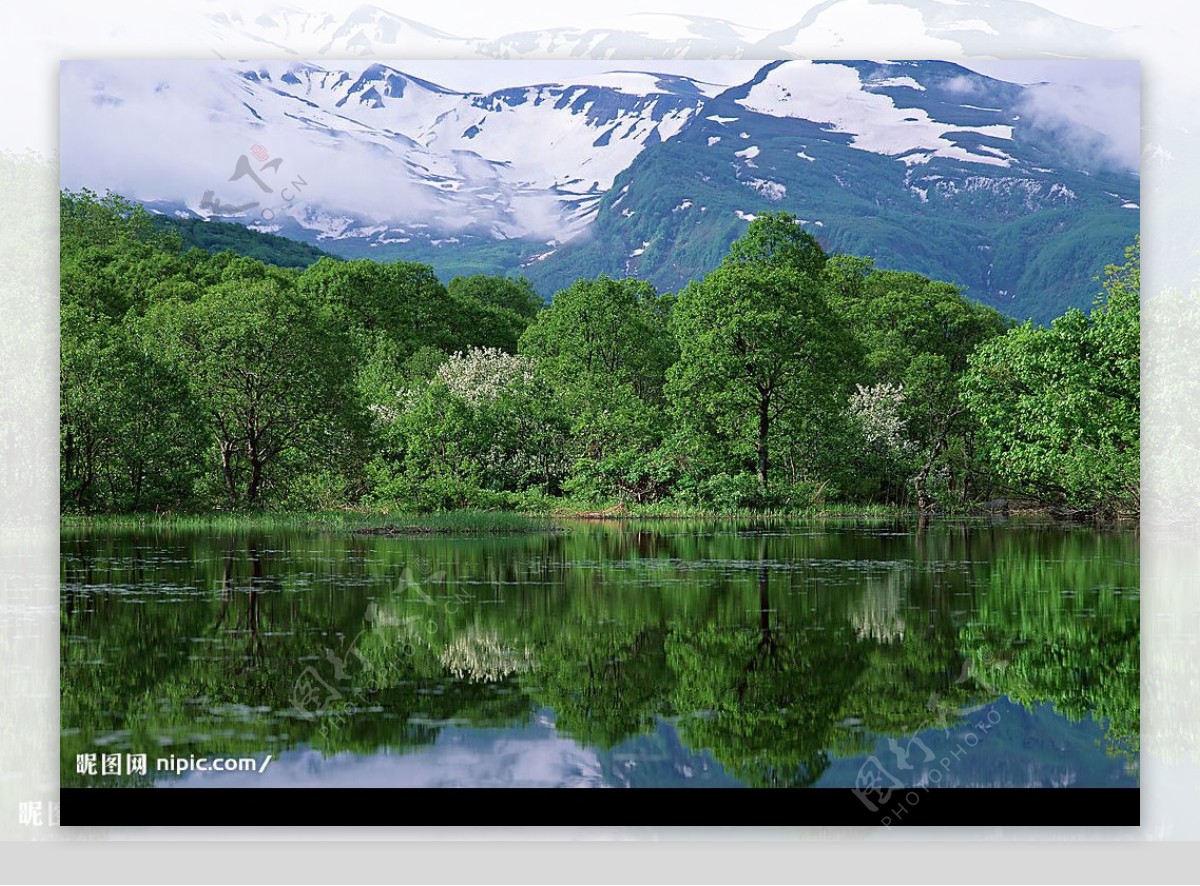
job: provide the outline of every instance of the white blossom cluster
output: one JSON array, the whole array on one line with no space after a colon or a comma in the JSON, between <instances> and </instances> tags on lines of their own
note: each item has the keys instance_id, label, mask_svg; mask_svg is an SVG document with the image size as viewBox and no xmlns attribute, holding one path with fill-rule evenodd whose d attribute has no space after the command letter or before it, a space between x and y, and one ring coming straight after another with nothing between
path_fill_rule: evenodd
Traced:
<instances>
[{"instance_id":1,"label":"white blossom cluster","mask_svg":"<svg viewBox=\"0 0 1200 886\"><path fill-rule=\"evenodd\" d=\"M859 424L869 442L876 444L897 455L907 455L913 451L913 442L908 438L906 421L900 412L906 397L903 386L889 383L880 383L866 387L858 384L850 399L850 413Z\"/></svg>"},{"instance_id":2,"label":"white blossom cluster","mask_svg":"<svg viewBox=\"0 0 1200 886\"><path fill-rule=\"evenodd\" d=\"M373 415L378 423L385 424L390 424L396 421L399 416L398 410L390 406L381 404L369 404L367 408ZM399 394L403 395L403 390Z\"/></svg>"},{"instance_id":3,"label":"white blossom cluster","mask_svg":"<svg viewBox=\"0 0 1200 886\"><path fill-rule=\"evenodd\" d=\"M473 348L465 352L456 352L438 368L437 377L451 392L473 406L496 399L502 394L532 380L536 364L532 358L509 354L497 348Z\"/></svg>"}]
</instances>

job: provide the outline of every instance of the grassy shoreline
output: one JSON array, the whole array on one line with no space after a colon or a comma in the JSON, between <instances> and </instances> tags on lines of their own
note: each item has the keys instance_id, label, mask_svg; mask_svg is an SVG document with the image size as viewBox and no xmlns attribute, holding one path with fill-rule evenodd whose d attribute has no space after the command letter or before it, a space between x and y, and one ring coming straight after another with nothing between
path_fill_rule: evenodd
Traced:
<instances>
[{"instance_id":1,"label":"grassy shoreline","mask_svg":"<svg viewBox=\"0 0 1200 886\"><path fill-rule=\"evenodd\" d=\"M148 513L116 515L91 515L63 514L59 522L62 530L92 529L101 531L160 530L261 530L305 529L385 536L512 534L560 531L571 522L590 522L718 520L871 521L918 521L916 509L891 505L826 504L798 510L757 511L749 510L720 511L709 508L661 504L639 505L560 502L547 509L509 510L464 509L422 513L395 507L365 507L297 512L279 511L172 513ZM986 511L938 514L933 520L951 522L987 518ZM1048 515L1014 514L1013 517L1044 517Z\"/></svg>"},{"instance_id":2,"label":"grassy shoreline","mask_svg":"<svg viewBox=\"0 0 1200 886\"><path fill-rule=\"evenodd\" d=\"M382 509L340 509L327 511L295 512L269 511L245 512L215 512L188 514L163 513L115 515L63 515L60 520L60 529L95 529L103 531L139 530L218 530L222 531L303 529L379 535L494 534L553 531L556 527L548 516L510 512L465 510L424 514Z\"/></svg>"}]
</instances>

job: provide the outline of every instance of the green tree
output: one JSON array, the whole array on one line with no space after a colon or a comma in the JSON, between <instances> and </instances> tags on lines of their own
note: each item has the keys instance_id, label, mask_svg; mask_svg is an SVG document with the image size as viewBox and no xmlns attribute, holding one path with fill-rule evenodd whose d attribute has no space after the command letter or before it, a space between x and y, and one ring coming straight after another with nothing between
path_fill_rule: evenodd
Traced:
<instances>
[{"instance_id":1,"label":"green tree","mask_svg":"<svg viewBox=\"0 0 1200 886\"><path fill-rule=\"evenodd\" d=\"M256 506L262 504L270 492L281 493L289 476L302 467L340 467L353 460L362 425L358 398L352 388L352 351L344 330L297 293L270 279L234 280L208 288L195 303L170 302L154 307L147 320L174 361L187 375L213 435L221 481L230 504Z\"/></svg>"},{"instance_id":2,"label":"green tree","mask_svg":"<svg viewBox=\"0 0 1200 886\"><path fill-rule=\"evenodd\" d=\"M758 216L751 222L746 232L732 244L722 264L726 266L747 264L789 268L800 274L815 278L821 274L828 259L816 239L801 227L796 216L785 212L769 212Z\"/></svg>"},{"instance_id":3,"label":"green tree","mask_svg":"<svg viewBox=\"0 0 1200 886\"><path fill-rule=\"evenodd\" d=\"M627 383L640 398L653 399L660 397L666 371L675 358L675 348L668 327L670 300L658 294L651 284L631 278L617 279L601 277L581 280L557 294L550 306L540 313L521 339L520 352L535 358L550 375L565 383L586 383L601 379L604 384Z\"/></svg>"},{"instance_id":4,"label":"green tree","mask_svg":"<svg viewBox=\"0 0 1200 886\"><path fill-rule=\"evenodd\" d=\"M1106 267L1102 292L1089 315L1073 308L1045 329L1028 323L982 346L970 360L970 369L963 381L962 399L979 421L982 445L1001 481L1021 492L1074 509L1104 513L1137 511L1139 502L1140 410L1140 253L1137 241L1126 250L1126 263Z\"/></svg>"},{"instance_id":5,"label":"green tree","mask_svg":"<svg viewBox=\"0 0 1200 886\"><path fill-rule=\"evenodd\" d=\"M856 360L855 345L827 303L819 279L788 267L756 262L724 264L680 293L672 319L681 357L670 371L668 389L675 410L693 433L718 447L738 470L753 469L764 490L770 484L773 443L788 450L817 444L818 429L830 415L844 413L850 373ZM784 416L789 440L776 432Z\"/></svg>"},{"instance_id":6,"label":"green tree","mask_svg":"<svg viewBox=\"0 0 1200 886\"><path fill-rule=\"evenodd\" d=\"M129 511L153 507L168 508L189 500L208 438L196 415L186 381L177 370L146 349L130 331L101 317L89 315L81 306L69 303L62 305L60 317L60 485L64 506L80 510Z\"/></svg>"},{"instance_id":7,"label":"green tree","mask_svg":"<svg viewBox=\"0 0 1200 886\"><path fill-rule=\"evenodd\" d=\"M551 305L539 313L520 341L520 353L537 359L539 375L547 381L558 398L564 413L572 416L569 458L574 462L570 490L590 497L629 496L640 499L663 493L658 447L666 430L663 391L667 371L678 352L669 325L671 301L642 280L602 278L579 281L556 295Z\"/></svg>"},{"instance_id":8,"label":"green tree","mask_svg":"<svg viewBox=\"0 0 1200 886\"><path fill-rule=\"evenodd\" d=\"M563 475L566 425L547 385L536 376L533 359L514 355L492 348L459 352L440 362L428 380L415 373L426 370L415 366L407 387L400 393L395 410L384 417L383 448L371 465L379 497L404 501L425 511L503 503L503 498L490 493L520 492L534 487L557 493Z\"/></svg>"},{"instance_id":9,"label":"green tree","mask_svg":"<svg viewBox=\"0 0 1200 886\"><path fill-rule=\"evenodd\" d=\"M73 253L89 247L94 248L128 247L135 244L170 252L180 252L182 241L178 235L157 229L152 215L141 206L117 194L109 192L102 197L86 188L75 192L64 190L60 192L60 248L65 253Z\"/></svg>"},{"instance_id":10,"label":"green tree","mask_svg":"<svg viewBox=\"0 0 1200 886\"><path fill-rule=\"evenodd\" d=\"M544 305L531 283L524 277L511 278L479 274L453 278L447 286L450 297L470 299L483 304L505 309L527 319L533 318Z\"/></svg>"},{"instance_id":11,"label":"green tree","mask_svg":"<svg viewBox=\"0 0 1200 886\"><path fill-rule=\"evenodd\" d=\"M322 304L336 320L350 330L364 353L374 346L375 333L393 339L404 357L427 345L444 348L454 344L451 339L452 302L430 266L409 262L378 263L368 260L344 261L323 259L308 267L298 278L297 291L317 304Z\"/></svg>"},{"instance_id":12,"label":"green tree","mask_svg":"<svg viewBox=\"0 0 1200 886\"><path fill-rule=\"evenodd\" d=\"M1008 325L1000 313L966 299L956 286L911 273L873 269L870 260L839 256L830 259L823 274L832 305L862 346L864 354L862 387L877 390L880 385L895 386L899 393L895 400L896 419L904 429L903 446L892 446L893 455L902 449L902 457L891 459L894 472L883 481L900 495L910 483L919 511L931 508L928 481L936 466L943 466L950 482L964 483L971 465L962 463L962 456L970 447L973 426L958 396L959 380L967 368L969 356L980 344L1002 333ZM947 461L951 451L961 457L953 466Z\"/></svg>"},{"instance_id":13,"label":"green tree","mask_svg":"<svg viewBox=\"0 0 1200 886\"><path fill-rule=\"evenodd\" d=\"M510 353L516 353L520 337L528 325L530 318L506 307L487 301L482 301L469 294L451 290L451 313L449 317L451 324L450 336L457 347L487 347L498 348Z\"/></svg>"}]
</instances>

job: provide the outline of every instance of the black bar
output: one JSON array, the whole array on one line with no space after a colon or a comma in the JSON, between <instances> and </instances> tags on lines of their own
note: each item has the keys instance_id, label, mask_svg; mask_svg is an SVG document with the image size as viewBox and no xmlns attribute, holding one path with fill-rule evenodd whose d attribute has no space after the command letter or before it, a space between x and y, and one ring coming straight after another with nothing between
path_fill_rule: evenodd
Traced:
<instances>
[{"instance_id":1,"label":"black bar","mask_svg":"<svg viewBox=\"0 0 1200 886\"><path fill-rule=\"evenodd\" d=\"M62 826L303 826L556 825L599 824L643 826L741 826L858 825L892 827L911 826L1135 826L1140 824L1140 790L1136 788L1064 788L896 789L882 804L877 796L863 797L851 789L706 789L648 788L628 790L441 788L63 788L60 808ZM452 805L444 802L449 791L455 792Z\"/></svg>"}]
</instances>

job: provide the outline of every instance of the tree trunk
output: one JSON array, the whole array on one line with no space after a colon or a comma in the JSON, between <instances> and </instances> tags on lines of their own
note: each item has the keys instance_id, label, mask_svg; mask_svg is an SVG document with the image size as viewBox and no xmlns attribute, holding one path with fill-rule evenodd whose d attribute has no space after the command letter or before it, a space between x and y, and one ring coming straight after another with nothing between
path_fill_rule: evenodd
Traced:
<instances>
[{"instance_id":1,"label":"tree trunk","mask_svg":"<svg viewBox=\"0 0 1200 886\"><path fill-rule=\"evenodd\" d=\"M74 469L74 452L75 448L74 433L68 430L65 434L64 448L62 458L62 471L65 477L69 480L74 479L73 475ZM8 451L16 452L15 448Z\"/></svg>"},{"instance_id":2,"label":"tree trunk","mask_svg":"<svg viewBox=\"0 0 1200 886\"><path fill-rule=\"evenodd\" d=\"M80 510L84 510L89 492L95 478L94 464L95 460L94 454L95 444L90 438L84 442L82 477L77 488L77 505Z\"/></svg>"},{"instance_id":3,"label":"tree trunk","mask_svg":"<svg viewBox=\"0 0 1200 886\"><path fill-rule=\"evenodd\" d=\"M140 507L142 485L145 477L145 472L144 467L140 461L137 466L130 471L130 483L132 491L132 501L131 506L135 511Z\"/></svg>"},{"instance_id":4,"label":"tree trunk","mask_svg":"<svg viewBox=\"0 0 1200 886\"><path fill-rule=\"evenodd\" d=\"M757 451L758 459L758 474L760 482L765 489L768 483L768 438L770 422L769 408L770 404L770 394L760 394L759 409L759 421Z\"/></svg>"},{"instance_id":5,"label":"tree trunk","mask_svg":"<svg viewBox=\"0 0 1200 886\"><path fill-rule=\"evenodd\" d=\"M262 461L254 456L251 460L251 474L247 490L247 497L248 503L252 505L257 504L260 492L262 477Z\"/></svg>"},{"instance_id":6,"label":"tree trunk","mask_svg":"<svg viewBox=\"0 0 1200 886\"><path fill-rule=\"evenodd\" d=\"M233 451L232 443L225 441L221 441L220 446L222 469L231 504L237 505L237 495L236 480L232 461Z\"/></svg>"},{"instance_id":7,"label":"tree trunk","mask_svg":"<svg viewBox=\"0 0 1200 886\"><path fill-rule=\"evenodd\" d=\"M925 487L928 472L928 465L914 477L913 482L914 488L916 495L916 501L918 512L922 515L927 514L929 509L929 503Z\"/></svg>"},{"instance_id":8,"label":"tree trunk","mask_svg":"<svg viewBox=\"0 0 1200 886\"><path fill-rule=\"evenodd\" d=\"M252 435L249 439L247 446L247 453L251 471L250 477L247 489L247 501L252 506L258 503L262 482L262 473L265 460L259 446L257 437Z\"/></svg>"},{"instance_id":9,"label":"tree trunk","mask_svg":"<svg viewBox=\"0 0 1200 886\"><path fill-rule=\"evenodd\" d=\"M925 484L939 454L946 446L948 441L950 422L957 413L956 411L947 417L932 446L924 465L913 479L914 490L916 494L918 511L922 514L927 514L930 509L930 504L925 486Z\"/></svg>"}]
</instances>

